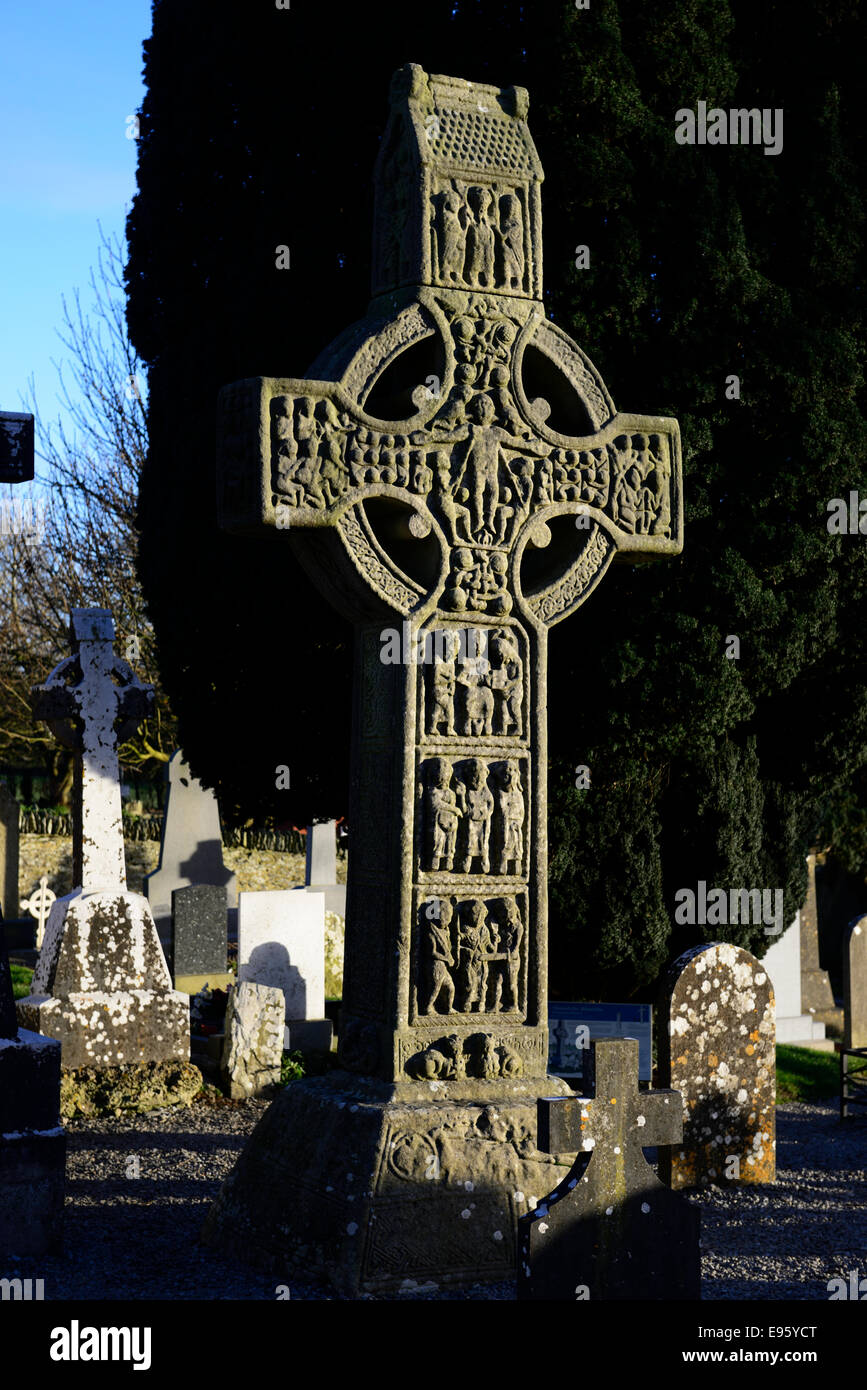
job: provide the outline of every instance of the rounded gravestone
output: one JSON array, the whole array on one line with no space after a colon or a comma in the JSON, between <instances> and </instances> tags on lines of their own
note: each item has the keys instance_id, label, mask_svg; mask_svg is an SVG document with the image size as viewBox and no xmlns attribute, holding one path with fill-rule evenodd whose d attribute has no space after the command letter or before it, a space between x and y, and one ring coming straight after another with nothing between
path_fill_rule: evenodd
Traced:
<instances>
[{"instance_id":1,"label":"rounded gravestone","mask_svg":"<svg viewBox=\"0 0 867 1390\"><path fill-rule=\"evenodd\" d=\"M745 950L729 944L717 943L697 947L681 955L671 966L665 980L659 1018L659 1085L681 1092L683 1100L683 1141L660 1152L660 1175L673 1189L739 1182L764 1183L775 1181L775 1004L772 984L761 962Z\"/></svg>"}]
</instances>

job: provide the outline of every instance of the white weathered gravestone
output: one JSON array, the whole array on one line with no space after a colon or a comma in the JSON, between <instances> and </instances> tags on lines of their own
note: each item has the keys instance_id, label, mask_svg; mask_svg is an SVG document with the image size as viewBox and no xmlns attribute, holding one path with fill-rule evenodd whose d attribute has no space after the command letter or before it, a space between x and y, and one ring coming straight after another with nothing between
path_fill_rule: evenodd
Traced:
<instances>
[{"instance_id":1,"label":"white weathered gravestone","mask_svg":"<svg viewBox=\"0 0 867 1390\"><path fill-rule=\"evenodd\" d=\"M658 1017L658 1085L681 1092L683 1108L683 1143L659 1151L659 1176L673 1188L775 1181L775 1010L773 989L764 964L745 950L724 942L690 948L669 967Z\"/></svg>"},{"instance_id":2,"label":"white weathered gravestone","mask_svg":"<svg viewBox=\"0 0 867 1390\"><path fill-rule=\"evenodd\" d=\"M309 893L321 893L324 897L326 911L336 913L345 918L346 912L346 884L337 884L336 869L337 862L336 845L336 821L332 819L307 826L306 845L305 889Z\"/></svg>"},{"instance_id":3,"label":"white weathered gravestone","mask_svg":"<svg viewBox=\"0 0 867 1390\"><path fill-rule=\"evenodd\" d=\"M189 997L174 992L146 898L127 891L117 745L139 725L152 703L153 691L139 683L130 666L113 652L114 624L107 610L74 610L71 616L72 655L57 666L44 685L30 692L35 714L78 753L75 855L81 886L52 905L30 995L16 1006L20 1026L61 1041L64 1069L189 1058Z\"/></svg>"},{"instance_id":4,"label":"white weathered gravestone","mask_svg":"<svg viewBox=\"0 0 867 1390\"><path fill-rule=\"evenodd\" d=\"M799 911L792 923L770 947L761 960L773 985L776 1004L776 1043L814 1047L825 1042L825 1024L804 1011L802 1005L802 976L801 915ZM826 1045L828 1051L834 1046L829 1040Z\"/></svg>"},{"instance_id":5,"label":"white weathered gravestone","mask_svg":"<svg viewBox=\"0 0 867 1390\"><path fill-rule=\"evenodd\" d=\"M226 1017L224 1042L221 1066L230 1099L245 1099L261 1094L280 1082L284 1035L284 998L279 989L245 980L230 988Z\"/></svg>"},{"instance_id":6,"label":"white weathered gravestone","mask_svg":"<svg viewBox=\"0 0 867 1390\"><path fill-rule=\"evenodd\" d=\"M848 1049L867 1048L867 916L862 916L851 923L844 938L843 955L844 989L844 1033L843 1046Z\"/></svg>"},{"instance_id":7,"label":"white weathered gravestone","mask_svg":"<svg viewBox=\"0 0 867 1390\"><path fill-rule=\"evenodd\" d=\"M238 915L238 978L281 989L285 997L286 1049L329 1049L331 1041L331 1022L324 1018L324 898L322 894L285 891L240 892Z\"/></svg>"},{"instance_id":8,"label":"white weathered gravestone","mask_svg":"<svg viewBox=\"0 0 867 1390\"><path fill-rule=\"evenodd\" d=\"M171 923L172 891L193 885L212 885L226 888L229 911L237 908L237 878L223 863L221 827L217 797L194 777L184 760L182 750L176 750L170 760L167 773L168 782L158 868L145 877L145 892L154 917L161 930Z\"/></svg>"}]
</instances>

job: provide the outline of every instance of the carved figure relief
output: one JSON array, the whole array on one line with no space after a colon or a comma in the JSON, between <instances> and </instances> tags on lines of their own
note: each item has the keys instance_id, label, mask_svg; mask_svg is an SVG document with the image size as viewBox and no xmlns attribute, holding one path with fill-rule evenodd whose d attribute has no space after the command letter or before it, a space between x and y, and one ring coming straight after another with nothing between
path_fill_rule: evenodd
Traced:
<instances>
[{"instance_id":1,"label":"carved figure relief","mask_svg":"<svg viewBox=\"0 0 867 1390\"><path fill-rule=\"evenodd\" d=\"M453 179L446 182L432 199L431 236L431 262L441 284L480 290L522 293L527 287L523 190L506 189L502 184L488 185Z\"/></svg>"},{"instance_id":2,"label":"carved figure relief","mask_svg":"<svg viewBox=\"0 0 867 1390\"><path fill-rule=\"evenodd\" d=\"M421 1016L481 1013L502 1014L522 1012L522 967L525 955L526 936L522 910L516 897L472 898L461 901L441 896L421 903L418 915L419 986L417 992L418 1009Z\"/></svg>"},{"instance_id":3,"label":"carved figure relief","mask_svg":"<svg viewBox=\"0 0 867 1390\"><path fill-rule=\"evenodd\" d=\"M425 664L424 679L426 698L425 734L429 737L524 737L524 666L515 632L508 628L460 629L463 634L473 634L473 651L480 654L470 656L467 642L462 650L454 629L441 628L432 630L433 659Z\"/></svg>"},{"instance_id":4,"label":"carved figure relief","mask_svg":"<svg viewBox=\"0 0 867 1390\"><path fill-rule=\"evenodd\" d=\"M428 760L422 764L419 791L423 824L422 868L431 873L490 874L493 860L494 871L502 875L522 875L524 856L524 832L526 809L519 765L514 759L489 764L481 759L450 760L443 757Z\"/></svg>"}]
</instances>

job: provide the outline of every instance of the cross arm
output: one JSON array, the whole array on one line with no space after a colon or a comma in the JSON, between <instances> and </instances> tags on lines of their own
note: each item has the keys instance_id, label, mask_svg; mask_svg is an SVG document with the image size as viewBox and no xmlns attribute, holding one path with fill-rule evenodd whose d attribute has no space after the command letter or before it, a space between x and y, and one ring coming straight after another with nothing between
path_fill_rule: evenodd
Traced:
<instances>
[{"instance_id":1,"label":"cross arm","mask_svg":"<svg viewBox=\"0 0 867 1390\"><path fill-rule=\"evenodd\" d=\"M436 404L403 421L386 422L369 415L354 402L339 382L281 378L254 378L222 388L218 404L218 512L221 527L238 532L252 532L263 526L330 526L343 511L369 496L393 496L421 510L432 484L430 447L435 441L426 434L427 419Z\"/></svg>"}]
</instances>

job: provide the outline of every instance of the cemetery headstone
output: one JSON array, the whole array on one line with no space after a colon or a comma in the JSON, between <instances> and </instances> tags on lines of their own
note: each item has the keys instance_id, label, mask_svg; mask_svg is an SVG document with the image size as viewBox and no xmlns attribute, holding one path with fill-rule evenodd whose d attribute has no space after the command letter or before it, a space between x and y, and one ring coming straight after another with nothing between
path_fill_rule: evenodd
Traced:
<instances>
[{"instance_id":1,"label":"cemetery headstone","mask_svg":"<svg viewBox=\"0 0 867 1390\"><path fill-rule=\"evenodd\" d=\"M307 827L306 848L305 888L309 892L324 894L325 910L346 917L346 885L337 883L336 871L337 859L336 821L329 820L312 824Z\"/></svg>"},{"instance_id":2,"label":"cemetery headstone","mask_svg":"<svg viewBox=\"0 0 867 1390\"><path fill-rule=\"evenodd\" d=\"M844 939L843 950L844 984L844 1031L843 1046L847 1049L867 1048L867 915L857 919L850 924Z\"/></svg>"},{"instance_id":3,"label":"cemetery headstone","mask_svg":"<svg viewBox=\"0 0 867 1390\"><path fill-rule=\"evenodd\" d=\"M107 610L73 610L70 622L73 651L30 696L35 715L45 721L59 739L77 750L80 803L75 806L77 831L76 859L81 871L80 886L52 905L29 997L17 1003L19 1024L62 1043L64 1068L107 1067L134 1062L189 1060L189 999L174 991L146 898L127 891L117 747L141 722L152 701L152 690L140 684L130 666L113 652L114 624Z\"/></svg>"},{"instance_id":4,"label":"cemetery headstone","mask_svg":"<svg viewBox=\"0 0 867 1390\"><path fill-rule=\"evenodd\" d=\"M300 894L293 890L240 893L238 917L238 980L255 982L282 990L285 1000L286 1050L330 1050L333 1024L324 1015L324 981L325 967L324 944L324 899L322 894Z\"/></svg>"},{"instance_id":5,"label":"cemetery headstone","mask_svg":"<svg viewBox=\"0 0 867 1390\"><path fill-rule=\"evenodd\" d=\"M674 420L619 414L588 357L549 319L541 292L541 165L527 126L527 92L434 76L411 64L397 72L375 178L374 293L368 318L325 350L306 379L252 379L223 388L218 426L221 524L244 533L276 526L322 591L356 626L345 969L338 1073L293 1083L275 1102L249 1142L206 1222L205 1239L219 1246L368 1289L398 1285L406 1278L509 1278L516 1257L515 1191L543 1191L562 1174L535 1147L537 1099L569 1088L547 1075L546 653L548 627L577 611L615 560L678 554L682 547L679 432ZM378 418L377 397L403 392L405 418Z\"/></svg>"},{"instance_id":6,"label":"cemetery headstone","mask_svg":"<svg viewBox=\"0 0 867 1390\"><path fill-rule=\"evenodd\" d=\"M0 782L0 912L7 918L17 916L19 897L18 883L19 873L19 808L17 802L10 792L5 782Z\"/></svg>"},{"instance_id":7,"label":"cemetery headstone","mask_svg":"<svg viewBox=\"0 0 867 1390\"><path fill-rule=\"evenodd\" d=\"M60 1120L61 1044L18 1027L3 925L0 921L0 1259L57 1253L62 1241L65 1171L66 1134Z\"/></svg>"},{"instance_id":8,"label":"cemetery headstone","mask_svg":"<svg viewBox=\"0 0 867 1390\"><path fill-rule=\"evenodd\" d=\"M234 979L233 973L227 971L227 896L225 887L209 884L197 884L172 891L173 980L175 989L194 996L207 985L211 990L226 988Z\"/></svg>"},{"instance_id":9,"label":"cemetery headstone","mask_svg":"<svg viewBox=\"0 0 867 1390\"><path fill-rule=\"evenodd\" d=\"M36 919L37 924L35 938L35 943L37 951L41 950L43 944L45 924L50 914L51 907L56 900L56 895L48 886L47 876L43 875L39 881L39 886L28 899L20 901L20 910L28 913Z\"/></svg>"},{"instance_id":10,"label":"cemetery headstone","mask_svg":"<svg viewBox=\"0 0 867 1390\"><path fill-rule=\"evenodd\" d=\"M773 986L776 1005L776 1043L813 1046L825 1040L825 1024L802 1008L802 921L800 911L794 921L770 946L761 960ZM834 1046L828 1041L827 1050Z\"/></svg>"},{"instance_id":11,"label":"cemetery headstone","mask_svg":"<svg viewBox=\"0 0 867 1390\"><path fill-rule=\"evenodd\" d=\"M167 772L167 785L158 868L145 877L145 893L161 934L167 935L171 920L172 894L176 889L201 884L225 887L230 911L237 908L237 878L223 863L222 835L217 797L194 777L184 760L182 750L175 750L169 762Z\"/></svg>"},{"instance_id":12,"label":"cemetery headstone","mask_svg":"<svg viewBox=\"0 0 867 1390\"><path fill-rule=\"evenodd\" d=\"M583 1003L557 1000L548 1003L549 1041L549 1074L578 1079L582 1078L592 1041L613 1037L631 1037L639 1042L639 1080L650 1082L652 1073L652 1010L650 1005L623 1003Z\"/></svg>"},{"instance_id":13,"label":"cemetery headstone","mask_svg":"<svg viewBox=\"0 0 867 1390\"><path fill-rule=\"evenodd\" d=\"M572 1167L556 1188L519 1221L518 1299L554 1301L645 1300L700 1299L700 1212L658 1180L643 1154L644 1147L677 1145L682 1133L681 1096L670 1090L638 1092L638 1042L629 1038L593 1041L587 1057L587 1070L592 1096L539 1099L539 1148L559 1154Z\"/></svg>"},{"instance_id":14,"label":"cemetery headstone","mask_svg":"<svg viewBox=\"0 0 867 1390\"><path fill-rule=\"evenodd\" d=\"M801 1008L817 1020L840 1025L840 1011L835 1002L828 972L822 968L820 963L816 879L816 855L812 853L807 856L808 879L806 899L800 911L801 997Z\"/></svg>"},{"instance_id":15,"label":"cemetery headstone","mask_svg":"<svg viewBox=\"0 0 867 1390\"><path fill-rule=\"evenodd\" d=\"M681 1092L683 1100L683 1142L660 1153L659 1176L673 1188L775 1181L775 1009L773 987L763 964L742 948L718 943L692 948L677 959L667 972L659 1014L658 1065L660 1083Z\"/></svg>"},{"instance_id":16,"label":"cemetery headstone","mask_svg":"<svg viewBox=\"0 0 867 1390\"><path fill-rule=\"evenodd\" d=\"M233 1099L247 1099L264 1093L280 1083L284 1036L284 999L279 989L245 980L230 989L226 1018L222 1063L222 1069L228 1094Z\"/></svg>"}]
</instances>

